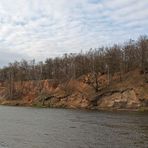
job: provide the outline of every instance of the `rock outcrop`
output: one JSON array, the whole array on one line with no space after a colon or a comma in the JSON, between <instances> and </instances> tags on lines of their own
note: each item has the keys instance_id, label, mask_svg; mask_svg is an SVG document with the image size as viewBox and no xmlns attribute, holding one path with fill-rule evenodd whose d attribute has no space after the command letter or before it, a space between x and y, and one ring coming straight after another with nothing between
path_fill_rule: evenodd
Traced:
<instances>
[{"instance_id":1,"label":"rock outcrop","mask_svg":"<svg viewBox=\"0 0 148 148\"><path fill-rule=\"evenodd\" d=\"M106 80L106 76L102 75L98 77L100 86L99 92L96 93L93 87L86 82L86 77L84 76L77 80L71 80L67 82L60 84L56 81L52 80L32 81L24 82L16 82L14 86L15 90L19 94L18 98L10 99L6 98L7 89L4 84L0 86L0 97L1 95L0 103L6 105L12 105L35 106L40 106L64 108L73 108L96 109L138 109L142 107L148 107L148 83L144 83L141 78L141 76L137 74L138 75L132 78L128 79L126 75L126 80L121 82L118 77L113 78L113 83L109 86L106 85L107 81Z\"/></svg>"}]
</instances>

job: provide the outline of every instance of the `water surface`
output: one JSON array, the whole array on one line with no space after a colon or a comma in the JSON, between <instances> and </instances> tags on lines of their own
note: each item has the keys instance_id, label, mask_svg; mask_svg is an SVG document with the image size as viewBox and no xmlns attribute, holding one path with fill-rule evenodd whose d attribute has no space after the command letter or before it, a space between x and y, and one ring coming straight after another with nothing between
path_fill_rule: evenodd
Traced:
<instances>
[{"instance_id":1,"label":"water surface","mask_svg":"<svg viewBox=\"0 0 148 148\"><path fill-rule=\"evenodd\" d=\"M109 112L87 111L78 110L60 109L44 109L24 107L12 107L0 106L0 148L148 148L148 113L124 112Z\"/></svg>"}]
</instances>

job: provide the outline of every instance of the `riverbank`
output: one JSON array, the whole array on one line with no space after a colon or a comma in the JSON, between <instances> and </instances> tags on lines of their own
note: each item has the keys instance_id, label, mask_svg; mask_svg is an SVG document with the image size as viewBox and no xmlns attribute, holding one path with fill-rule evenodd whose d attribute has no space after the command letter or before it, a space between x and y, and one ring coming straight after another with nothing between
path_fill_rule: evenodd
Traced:
<instances>
[{"instance_id":1,"label":"riverbank","mask_svg":"<svg viewBox=\"0 0 148 148\"><path fill-rule=\"evenodd\" d=\"M130 72L126 74L121 78L119 74L117 74L112 77L112 81L108 87L107 80L107 75L103 74L98 76L99 85L98 92L95 91L94 87L92 87L92 83L90 83L93 79L92 75L87 75L83 76L78 79L71 79L70 81L62 83L58 83L57 81L50 80L34 81L16 82L14 86L17 96L16 98L7 98L7 87L5 87L5 84L1 84L0 93L1 98L0 103L1 105L24 106L44 107L59 108L87 109L104 110L123 110L144 111L148 111L148 83L144 81L143 75L138 72L140 71L136 70Z\"/></svg>"},{"instance_id":2,"label":"riverbank","mask_svg":"<svg viewBox=\"0 0 148 148\"><path fill-rule=\"evenodd\" d=\"M56 109L54 108L73 109L88 110L108 111L114 111L112 112L117 111L123 111L138 112L148 112L148 107L131 108L108 108L104 107L106 108L100 108L102 107L98 108L93 107L91 108L88 107L84 108L80 108L76 107L78 108L74 107L76 108L71 107L67 107L59 106L58 107L45 105L39 104L29 104L25 102L18 101L14 100L16 101L10 101L2 100L4 101L0 102L0 105L5 106L12 106L16 107L15 106L23 107L27 107L42 108L51 108Z\"/></svg>"}]
</instances>

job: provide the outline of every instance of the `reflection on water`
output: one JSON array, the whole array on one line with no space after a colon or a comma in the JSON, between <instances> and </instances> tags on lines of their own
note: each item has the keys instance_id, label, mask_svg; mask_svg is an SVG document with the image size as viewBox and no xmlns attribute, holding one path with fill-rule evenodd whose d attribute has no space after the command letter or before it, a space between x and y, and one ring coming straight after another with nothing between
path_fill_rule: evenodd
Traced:
<instances>
[{"instance_id":1,"label":"reflection on water","mask_svg":"<svg viewBox=\"0 0 148 148\"><path fill-rule=\"evenodd\" d=\"M74 110L58 109L38 109L34 108L14 107L6 107L0 106L0 148L113 148L148 148L148 114L132 112L109 112L87 111Z\"/></svg>"}]
</instances>

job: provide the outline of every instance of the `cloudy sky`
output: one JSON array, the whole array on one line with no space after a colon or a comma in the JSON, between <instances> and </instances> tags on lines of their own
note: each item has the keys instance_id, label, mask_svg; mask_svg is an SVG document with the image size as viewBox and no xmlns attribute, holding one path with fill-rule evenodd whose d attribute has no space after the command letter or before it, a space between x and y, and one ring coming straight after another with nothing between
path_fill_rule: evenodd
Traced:
<instances>
[{"instance_id":1,"label":"cloudy sky","mask_svg":"<svg viewBox=\"0 0 148 148\"><path fill-rule=\"evenodd\" d=\"M140 35L147 35L148 31L148 0L0 0L0 66L5 65L10 62L15 60L19 60L24 58L29 59L43 60L47 57L53 57L62 55L65 53L75 53L81 50L87 50L92 47L92 48L99 47L103 45L110 45L114 43L121 43L126 40L130 38L135 39Z\"/></svg>"}]
</instances>

